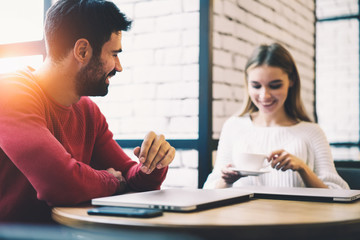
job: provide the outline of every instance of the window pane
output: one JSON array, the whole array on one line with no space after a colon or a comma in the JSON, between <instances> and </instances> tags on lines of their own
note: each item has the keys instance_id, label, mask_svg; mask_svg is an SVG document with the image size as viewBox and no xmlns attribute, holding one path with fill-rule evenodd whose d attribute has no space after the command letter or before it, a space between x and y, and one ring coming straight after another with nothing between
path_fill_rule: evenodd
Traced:
<instances>
[{"instance_id":1,"label":"window pane","mask_svg":"<svg viewBox=\"0 0 360 240\"><path fill-rule=\"evenodd\" d=\"M359 160L360 153L358 147L349 147L351 148L343 147L333 147L332 150L332 152L334 159L338 161L343 160L348 161L346 160L351 160L356 161L354 160Z\"/></svg>"},{"instance_id":2,"label":"window pane","mask_svg":"<svg viewBox=\"0 0 360 240\"><path fill-rule=\"evenodd\" d=\"M1 35L0 40L0 44L14 43L17 42L32 41L41 40L43 37L43 27L44 5L43 0L13 0L9 1L0 1L0 31Z\"/></svg>"},{"instance_id":3,"label":"window pane","mask_svg":"<svg viewBox=\"0 0 360 240\"><path fill-rule=\"evenodd\" d=\"M316 14L319 19L349 15L357 14L358 12L358 0L317 0L316 3Z\"/></svg>"},{"instance_id":4,"label":"window pane","mask_svg":"<svg viewBox=\"0 0 360 240\"><path fill-rule=\"evenodd\" d=\"M25 66L30 66L35 69L39 67L43 60L43 56L41 55L34 55L36 56L17 57L0 59L0 74L1 74L17 70L20 68L27 67Z\"/></svg>"},{"instance_id":5,"label":"window pane","mask_svg":"<svg viewBox=\"0 0 360 240\"><path fill-rule=\"evenodd\" d=\"M359 36L359 22L355 19L353 20L330 21L317 23L317 28L316 55L317 59L316 68L316 103L319 123L324 130L330 142L355 142L359 141Z\"/></svg>"}]
</instances>

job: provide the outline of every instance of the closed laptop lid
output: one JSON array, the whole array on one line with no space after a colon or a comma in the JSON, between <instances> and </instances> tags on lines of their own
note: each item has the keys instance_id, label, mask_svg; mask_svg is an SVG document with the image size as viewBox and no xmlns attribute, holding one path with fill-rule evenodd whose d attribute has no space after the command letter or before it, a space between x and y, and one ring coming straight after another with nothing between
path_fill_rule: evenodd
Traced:
<instances>
[{"instance_id":1,"label":"closed laptop lid","mask_svg":"<svg viewBox=\"0 0 360 240\"><path fill-rule=\"evenodd\" d=\"M246 192L230 189L164 189L145 192L131 193L107 197L92 199L92 205L113 206L134 207L157 208L172 211L190 211L213 207L217 207L232 203L238 202L249 199L253 194L250 192Z\"/></svg>"},{"instance_id":2,"label":"closed laptop lid","mask_svg":"<svg viewBox=\"0 0 360 240\"><path fill-rule=\"evenodd\" d=\"M235 188L241 191L250 191L254 192L254 197L257 198L283 199L294 200L322 201L335 202L351 202L356 200L360 198L360 190L333 189L317 188L311 188L289 187L288 188L282 187L277 187L255 186L248 186L242 187Z\"/></svg>"}]
</instances>

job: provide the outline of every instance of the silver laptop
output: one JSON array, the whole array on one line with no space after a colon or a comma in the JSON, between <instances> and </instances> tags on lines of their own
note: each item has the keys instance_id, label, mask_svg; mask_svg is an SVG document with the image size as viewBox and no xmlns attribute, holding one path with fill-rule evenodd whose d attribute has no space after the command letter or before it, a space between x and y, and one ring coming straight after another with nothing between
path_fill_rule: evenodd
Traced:
<instances>
[{"instance_id":1,"label":"silver laptop","mask_svg":"<svg viewBox=\"0 0 360 240\"><path fill-rule=\"evenodd\" d=\"M241 187L235 188L241 191L252 191L254 194L254 198L278 199L289 200L319 201L328 202L352 202L360 198L360 190L347 190L335 189L313 188L302 188L296 187L286 188L280 187L280 188L260 186L248 186L246 187Z\"/></svg>"},{"instance_id":2,"label":"silver laptop","mask_svg":"<svg viewBox=\"0 0 360 240\"><path fill-rule=\"evenodd\" d=\"M247 200L253 196L252 192L247 192L230 189L164 189L145 192L131 193L120 195L92 199L92 205L109 206L135 207L146 208L156 208L168 211L191 211L222 206Z\"/></svg>"}]
</instances>

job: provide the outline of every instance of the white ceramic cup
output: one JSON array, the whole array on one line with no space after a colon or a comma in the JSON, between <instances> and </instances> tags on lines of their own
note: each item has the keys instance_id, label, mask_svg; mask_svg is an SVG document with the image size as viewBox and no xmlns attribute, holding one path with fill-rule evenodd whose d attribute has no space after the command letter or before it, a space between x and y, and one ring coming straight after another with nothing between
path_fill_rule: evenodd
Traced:
<instances>
[{"instance_id":1,"label":"white ceramic cup","mask_svg":"<svg viewBox=\"0 0 360 240\"><path fill-rule=\"evenodd\" d=\"M234 162L235 168L244 170L253 171L258 171L268 166L269 164L267 160L267 156L264 154L244 153L238 153Z\"/></svg>"}]
</instances>

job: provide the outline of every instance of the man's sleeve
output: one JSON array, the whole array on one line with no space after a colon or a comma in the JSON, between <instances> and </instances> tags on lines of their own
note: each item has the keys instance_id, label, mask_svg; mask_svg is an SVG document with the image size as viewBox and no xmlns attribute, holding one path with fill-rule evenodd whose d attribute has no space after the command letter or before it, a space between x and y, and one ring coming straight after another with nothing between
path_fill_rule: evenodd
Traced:
<instances>
[{"instance_id":1,"label":"man's sleeve","mask_svg":"<svg viewBox=\"0 0 360 240\"><path fill-rule=\"evenodd\" d=\"M99 123L99 131L98 135L94 149L92 163L98 169L106 169L112 167L121 172L126 179L131 191L144 191L160 189L160 187L166 176L168 168L166 167L162 169L155 169L151 174L147 174L143 173L140 169L141 165L134 161L128 156L126 154L113 138L113 135L109 129L105 117L101 113L99 109L95 106L96 117L100 120L96 121Z\"/></svg>"},{"instance_id":2,"label":"man's sleeve","mask_svg":"<svg viewBox=\"0 0 360 240\"><path fill-rule=\"evenodd\" d=\"M21 84L0 84L0 147L19 170L29 181L36 191L38 199L46 201L49 205L66 204L74 204L89 200L96 197L106 196L114 194L119 185L118 180L112 175L106 171L102 170L95 170L88 165L79 161L69 154L57 139L53 135L47 127L46 123L45 114L46 109L42 102L41 95L37 94L33 89Z\"/></svg>"}]
</instances>

